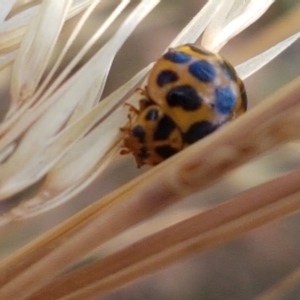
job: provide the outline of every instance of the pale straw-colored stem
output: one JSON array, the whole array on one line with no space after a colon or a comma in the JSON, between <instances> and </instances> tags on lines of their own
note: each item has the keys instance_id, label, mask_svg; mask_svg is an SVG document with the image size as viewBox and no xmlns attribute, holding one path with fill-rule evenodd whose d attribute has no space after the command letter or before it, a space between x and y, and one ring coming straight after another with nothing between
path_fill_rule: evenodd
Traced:
<instances>
[{"instance_id":1,"label":"pale straw-colored stem","mask_svg":"<svg viewBox=\"0 0 300 300\"><path fill-rule=\"evenodd\" d=\"M249 59L282 41L300 30L300 24L299 20L300 10L300 5L298 5L282 16L257 30L256 34L252 37L247 39L243 39L240 43L240 48L238 44L233 48L226 52L226 58L231 62L235 64L241 63Z\"/></svg>"},{"instance_id":2,"label":"pale straw-colored stem","mask_svg":"<svg viewBox=\"0 0 300 300\"><path fill-rule=\"evenodd\" d=\"M203 189L234 168L256 156L285 142L299 137L299 108L300 78L298 78L271 98L262 103L243 117L185 150L92 205L39 239L33 242L10 257L0 265L0 299L23 299L42 288L52 280L61 272L100 245L128 228L146 219L186 196Z\"/></svg>"},{"instance_id":3,"label":"pale straw-colored stem","mask_svg":"<svg viewBox=\"0 0 300 300\"><path fill-rule=\"evenodd\" d=\"M49 300L65 299L66 300L89 299L117 288L133 280L161 269L174 262L208 248L235 238L253 229L300 209L300 168L294 172L269 182L244 193L232 200L210 209L143 239L107 257L68 275L61 277L44 289L29 299L32 300L41 300L50 294Z\"/></svg>"}]
</instances>

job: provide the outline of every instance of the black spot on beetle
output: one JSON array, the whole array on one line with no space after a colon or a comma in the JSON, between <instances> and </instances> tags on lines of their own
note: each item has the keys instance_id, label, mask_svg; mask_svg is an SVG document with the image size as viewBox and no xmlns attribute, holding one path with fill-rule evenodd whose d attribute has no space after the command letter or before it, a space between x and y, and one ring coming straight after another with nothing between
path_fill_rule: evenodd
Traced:
<instances>
[{"instance_id":1,"label":"black spot on beetle","mask_svg":"<svg viewBox=\"0 0 300 300\"><path fill-rule=\"evenodd\" d=\"M169 83L177 81L179 78L175 71L169 70L164 70L159 73L159 74L156 81L159 87L162 87Z\"/></svg>"},{"instance_id":2,"label":"black spot on beetle","mask_svg":"<svg viewBox=\"0 0 300 300\"><path fill-rule=\"evenodd\" d=\"M166 145L164 146L159 146L155 148L156 153L161 157L165 159L166 159L177 153L179 151L176 149L171 147L171 146Z\"/></svg>"},{"instance_id":3,"label":"black spot on beetle","mask_svg":"<svg viewBox=\"0 0 300 300\"><path fill-rule=\"evenodd\" d=\"M166 99L169 106L174 107L178 106L183 108L184 110L189 111L197 110L201 105L202 104L202 100L195 89L192 86L188 85L183 85L172 88L167 94Z\"/></svg>"},{"instance_id":4,"label":"black spot on beetle","mask_svg":"<svg viewBox=\"0 0 300 300\"><path fill-rule=\"evenodd\" d=\"M190 126L190 127L186 133L184 135L184 142L188 144L191 144L203 138L214 131L214 130L218 127L207 121L200 121L202 122L197 122Z\"/></svg>"},{"instance_id":5,"label":"black spot on beetle","mask_svg":"<svg viewBox=\"0 0 300 300\"><path fill-rule=\"evenodd\" d=\"M159 122L157 127L154 133L154 140L165 140L169 137L172 132L176 127L176 125L172 119L166 116L164 116Z\"/></svg>"},{"instance_id":6,"label":"black spot on beetle","mask_svg":"<svg viewBox=\"0 0 300 300\"><path fill-rule=\"evenodd\" d=\"M138 139L140 143L143 143L145 141L145 137L146 133L143 127L139 125L135 126L132 130L132 135Z\"/></svg>"}]
</instances>

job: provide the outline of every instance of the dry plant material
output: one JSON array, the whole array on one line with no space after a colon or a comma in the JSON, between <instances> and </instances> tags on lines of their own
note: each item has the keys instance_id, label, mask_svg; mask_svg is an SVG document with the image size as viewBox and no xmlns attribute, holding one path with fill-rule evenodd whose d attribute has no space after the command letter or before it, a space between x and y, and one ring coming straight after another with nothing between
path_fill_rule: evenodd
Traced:
<instances>
[{"instance_id":1,"label":"dry plant material","mask_svg":"<svg viewBox=\"0 0 300 300\"><path fill-rule=\"evenodd\" d=\"M238 197L174 225L127 247L101 260L68 275L63 276L28 299L35 300L43 299L47 295L51 295L49 300L62 299L86 299L106 293L137 278L150 274L168 265L173 262L191 255L195 253L237 237L248 231L300 209L300 193L298 189L298 185L300 178L300 169L292 173L267 183L245 193ZM285 189L277 188L284 180L286 184Z\"/></svg>"},{"instance_id":2,"label":"dry plant material","mask_svg":"<svg viewBox=\"0 0 300 300\"><path fill-rule=\"evenodd\" d=\"M53 281L60 274L104 242L189 195L208 187L231 170L257 156L287 142L299 139L300 104L298 97L300 90L300 78L252 110L245 116L125 185L81 212L6 259L0 266L0 299L42 299L48 291L55 287L57 297L53 292L53 299L59 299L60 295L68 295L63 299L85 299L110 290L141 276L157 270L162 266L162 260L167 264L183 258L200 250L222 243L256 227L291 213L299 209L299 170L260 186L230 201L155 234L82 270ZM123 10L130 1L121 1L108 19L60 75L53 79L58 66L83 25L100 1L62 1L57 5L55 1L45 0L4 22L3 29L10 29L10 40L3 42L4 55L2 67L14 62L12 82L12 99L9 111L0 128L0 145L2 161L0 172L0 198L4 199L22 191L47 176L36 195L23 204L4 215L0 220L2 227L19 219L30 217L50 209L70 199L89 184L107 165L118 150L121 136L118 129L127 121L122 105L125 100L134 104L139 99L135 94L127 100L126 96L142 81L150 67L144 69L125 85L99 103L110 67L116 53L140 21L157 5L158 1L145 0L136 6L112 37L80 70L70 77L72 70L88 50ZM215 52L238 33L260 17L273 1L220 1L212 0L207 3L203 9L178 36L171 45L193 42L205 31L201 44ZM46 71L46 67L65 20L85 9L78 26L67 42L61 55L43 83L41 79ZM298 33L237 67L238 74L244 79L269 62L299 37ZM50 30L49 37L36 59L29 54L39 51L38 42L44 31ZM48 28L45 21L55 15L59 20L53 28ZM282 194L275 193L271 186L283 184ZM77 280L83 273L86 280L79 284ZM12 51L23 39L18 52ZM27 71L32 60L35 66ZM78 152L87 154L78 158ZM216 214L223 217L212 218Z\"/></svg>"},{"instance_id":3,"label":"dry plant material","mask_svg":"<svg viewBox=\"0 0 300 300\"><path fill-rule=\"evenodd\" d=\"M3 225L21 215L28 215L32 210L39 211L45 209L44 205L47 200L57 197L62 201L61 196L70 198L68 191L72 194L75 187L78 193L86 185L85 181L97 176L108 162L107 157L113 155L117 148L112 152L112 148L117 142L116 137L120 138L118 126L114 125L111 131L112 125L117 120L124 123L127 116L119 114L124 110L120 108L108 119L107 117L111 110L120 107L124 102L120 102L136 83L139 78L135 78L115 92L104 101L97 103L94 99L99 99L113 58L118 50L143 17L156 5L157 1L143 1L128 17L124 22L124 26L120 28L106 45L98 51L90 61L73 76L60 86L74 66L74 62L62 73L42 96L38 99L35 94L3 124L3 131L9 130L0 141L0 148L6 149L10 143L28 128L19 145L17 150L4 162L0 171L0 198L4 199L26 188L39 180L49 172L45 187L42 186L38 194L28 203L23 206L24 209L17 210L1 219ZM115 10L114 16L115 18L129 1L122 1L121 6ZM52 178L55 182L58 175L67 179L60 182L60 187L51 182ZM88 154L80 160L74 160L74 155L78 155L78 151ZM80 104L84 102L94 103L93 110ZM100 28L101 32L97 32L91 41L95 41L104 28ZM28 106L33 104L38 100L38 102L28 112ZM78 142L68 155L64 156L76 142ZM79 58L88 50L86 48L83 52L79 52ZM31 144L35 144L35 152L32 151ZM75 109L80 105L81 114ZM71 126L64 126L72 119ZM82 172L72 172L76 168ZM80 190L78 186L79 181L82 185ZM74 114L77 115L77 121L74 120ZM94 138L101 135L102 139ZM13 124L10 129L5 128ZM52 176L51 169L55 172ZM74 57L75 63L78 58ZM69 166L72 160L73 165ZM138 76L143 76L142 72ZM94 127L98 123L102 124ZM17 168L22 168L18 172Z\"/></svg>"},{"instance_id":4,"label":"dry plant material","mask_svg":"<svg viewBox=\"0 0 300 300\"><path fill-rule=\"evenodd\" d=\"M257 155L275 146L296 138L295 134L299 134L296 129L299 122L298 96L300 87L300 79L297 79L274 98L265 101L262 107L256 107L244 117L229 125L200 143L195 144L175 157L170 159L104 198L31 244L2 263L1 270L7 270L0 278L0 285L4 284L0 292L0 296L4 297L22 296L25 290L32 293L77 260L90 252L104 242L137 223L147 218L188 195L194 192L204 189L230 170ZM22 287L19 295L16 294L15 285ZM213 160L201 160L208 155L213 156ZM287 195L291 192L287 190Z\"/></svg>"}]
</instances>

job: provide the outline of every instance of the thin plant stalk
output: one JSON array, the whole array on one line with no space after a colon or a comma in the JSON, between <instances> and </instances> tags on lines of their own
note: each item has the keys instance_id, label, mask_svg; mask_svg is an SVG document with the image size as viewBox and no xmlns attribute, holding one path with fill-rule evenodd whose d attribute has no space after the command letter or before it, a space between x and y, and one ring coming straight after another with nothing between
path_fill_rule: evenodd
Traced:
<instances>
[{"instance_id":1,"label":"thin plant stalk","mask_svg":"<svg viewBox=\"0 0 300 300\"><path fill-rule=\"evenodd\" d=\"M299 187L300 175L300 168L293 172L254 188L233 199L190 218L143 239L111 255L88 266L61 277L28 299L33 300L42 300L46 295L50 295L49 300L57 300L62 298L66 300L89 299L94 296L109 292L131 281L159 270L173 263L196 253L238 237L253 229L292 213L300 209L300 191Z\"/></svg>"},{"instance_id":2,"label":"thin plant stalk","mask_svg":"<svg viewBox=\"0 0 300 300\"><path fill-rule=\"evenodd\" d=\"M68 267L106 241L132 226L146 219L187 196L197 191L203 190L229 171L256 156L276 146L299 137L299 109L300 77L271 98L255 108L242 118L215 133L199 143L195 144L187 149L102 199L19 251L0 264L0 298L7 299L22 299L22 295L30 295L47 284ZM204 157L210 157L210 160L203 160Z\"/></svg>"},{"instance_id":3,"label":"thin plant stalk","mask_svg":"<svg viewBox=\"0 0 300 300\"><path fill-rule=\"evenodd\" d=\"M248 39L243 39L240 46L230 49L226 54L226 58L230 61L236 64L241 63L269 48L290 36L294 34L300 30L299 18L300 12L300 4L285 14L283 17L279 18L263 27L257 29L256 34L252 37ZM242 47L243 51L240 51Z\"/></svg>"}]
</instances>

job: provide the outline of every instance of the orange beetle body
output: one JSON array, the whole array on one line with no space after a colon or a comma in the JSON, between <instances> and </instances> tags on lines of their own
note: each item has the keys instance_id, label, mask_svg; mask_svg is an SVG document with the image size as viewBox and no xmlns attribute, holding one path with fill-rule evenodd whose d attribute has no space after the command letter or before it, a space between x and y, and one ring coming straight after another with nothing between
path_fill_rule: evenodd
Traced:
<instances>
[{"instance_id":1,"label":"orange beetle body","mask_svg":"<svg viewBox=\"0 0 300 300\"><path fill-rule=\"evenodd\" d=\"M227 122L232 120L244 113L247 108L247 99L243 83L231 65L219 55L193 45L189 44L169 49L154 65L149 75L147 86L145 90L145 99L140 100L140 109L132 109L136 117L133 122L130 117L130 124L120 129L125 133L124 140L124 148L121 153L132 153L136 159L138 167L145 164L156 165L184 148L208 135Z\"/></svg>"}]
</instances>

